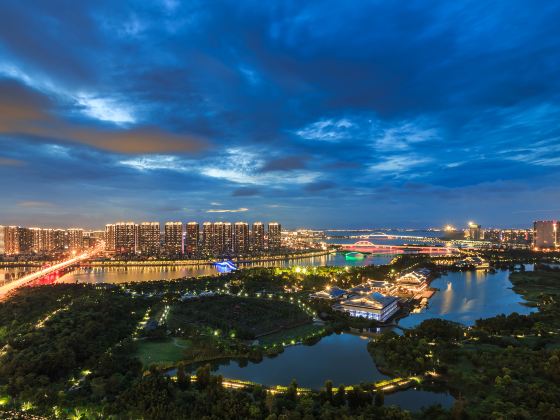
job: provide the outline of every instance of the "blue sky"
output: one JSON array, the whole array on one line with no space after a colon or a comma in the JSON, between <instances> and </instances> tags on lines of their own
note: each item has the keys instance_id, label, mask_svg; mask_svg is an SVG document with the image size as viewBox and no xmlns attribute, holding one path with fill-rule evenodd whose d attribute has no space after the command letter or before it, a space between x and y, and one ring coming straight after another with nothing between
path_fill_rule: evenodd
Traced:
<instances>
[{"instance_id":1,"label":"blue sky","mask_svg":"<svg viewBox=\"0 0 560 420\"><path fill-rule=\"evenodd\" d=\"M560 218L560 4L556 2L512 1L358 1L354 2L172 1L3 1L0 22L0 224L97 227L115 220L277 220L290 227L440 226L447 223L463 225L471 218L486 226L528 227L534 219Z\"/></svg>"}]
</instances>

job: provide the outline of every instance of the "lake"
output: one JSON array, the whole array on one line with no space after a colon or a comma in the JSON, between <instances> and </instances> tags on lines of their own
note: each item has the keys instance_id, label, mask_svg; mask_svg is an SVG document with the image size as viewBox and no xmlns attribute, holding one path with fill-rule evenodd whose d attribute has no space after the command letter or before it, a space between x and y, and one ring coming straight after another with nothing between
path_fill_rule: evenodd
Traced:
<instances>
[{"instance_id":1,"label":"lake","mask_svg":"<svg viewBox=\"0 0 560 420\"><path fill-rule=\"evenodd\" d=\"M369 339L355 335L342 333L329 335L313 346L298 345L287 347L283 353L274 358L266 358L260 363L249 362L242 368L238 362L234 360L214 366L216 374L220 374L226 378L245 380L268 385L289 385L294 378L300 386L317 390L321 389L327 380L331 380L335 388L341 384L348 385L363 382L375 382L389 377L379 372L367 350L367 344ZM397 405L408 410L415 411L426 405L440 404L445 407L450 407L455 399L449 394L417 389L410 389L385 396L386 405Z\"/></svg>"},{"instance_id":2,"label":"lake","mask_svg":"<svg viewBox=\"0 0 560 420\"><path fill-rule=\"evenodd\" d=\"M522 314L529 314L536 309L523 305L524 299L512 290L512 285L509 279L510 272L506 270L499 271L494 274L486 273L481 270L462 272L453 272L436 279L431 283L431 287L439 289L429 301L428 306L419 313L413 313L406 317L399 320L399 325L405 327L413 327L425 320L431 318L440 318L468 325L474 324L477 319L492 317L503 313L508 314L515 312ZM527 265L527 271L533 268Z\"/></svg>"}]
</instances>

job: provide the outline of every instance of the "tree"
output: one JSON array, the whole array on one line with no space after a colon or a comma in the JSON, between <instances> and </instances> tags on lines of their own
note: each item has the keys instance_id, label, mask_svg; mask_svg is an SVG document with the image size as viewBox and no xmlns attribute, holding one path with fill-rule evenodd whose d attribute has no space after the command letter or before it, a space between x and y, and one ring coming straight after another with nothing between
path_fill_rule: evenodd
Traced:
<instances>
[{"instance_id":1,"label":"tree","mask_svg":"<svg viewBox=\"0 0 560 420\"><path fill-rule=\"evenodd\" d=\"M338 407L344 405L346 401L346 394L345 387L342 383L338 388L336 393L333 399L333 405L338 406Z\"/></svg>"},{"instance_id":2,"label":"tree","mask_svg":"<svg viewBox=\"0 0 560 420\"><path fill-rule=\"evenodd\" d=\"M286 394L286 398L290 400L295 401L297 398L297 393L298 385L295 379L293 379L291 383L288 387Z\"/></svg>"},{"instance_id":3,"label":"tree","mask_svg":"<svg viewBox=\"0 0 560 420\"><path fill-rule=\"evenodd\" d=\"M211 381L210 365L206 364L205 366L202 366L197 369L196 374L196 383L199 389L202 389L207 388Z\"/></svg>"},{"instance_id":4,"label":"tree","mask_svg":"<svg viewBox=\"0 0 560 420\"><path fill-rule=\"evenodd\" d=\"M378 407L382 407L384 404L384 392L381 390L380 390L375 393L375 406Z\"/></svg>"},{"instance_id":5,"label":"tree","mask_svg":"<svg viewBox=\"0 0 560 420\"><path fill-rule=\"evenodd\" d=\"M333 398L333 384L331 380L327 380L325 383L325 392L327 401L332 402Z\"/></svg>"},{"instance_id":6,"label":"tree","mask_svg":"<svg viewBox=\"0 0 560 420\"><path fill-rule=\"evenodd\" d=\"M185 389L189 387L191 380L190 375L188 375L185 371L185 366L182 362L178 364L177 373L177 383L180 389L184 390Z\"/></svg>"}]
</instances>

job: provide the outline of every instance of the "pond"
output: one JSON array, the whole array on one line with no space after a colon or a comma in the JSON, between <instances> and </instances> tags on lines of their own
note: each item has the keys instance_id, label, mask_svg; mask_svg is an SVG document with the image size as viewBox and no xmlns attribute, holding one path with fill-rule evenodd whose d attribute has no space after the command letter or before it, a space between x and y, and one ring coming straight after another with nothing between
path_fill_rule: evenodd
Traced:
<instances>
[{"instance_id":1,"label":"pond","mask_svg":"<svg viewBox=\"0 0 560 420\"><path fill-rule=\"evenodd\" d=\"M316 389L323 387L326 380L332 380L334 385L344 384L348 385L363 382L374 382L388 377L378 371L367 349L368 339L354 335L342 333L338 335L334 334L323 338L313 346L299 345L287 347L283 353L274 358L266 358L260 363L249 363L241 368L237 361L231 361L218 366L217 373L225 377L251 381L267 385L289 385L293 379L296 379L299 386Z\"/></svg>"},{"instance_id":2,"label":"pond","mask_svg":"<svg viewBox=\"0 0 560 420\"><path fill-rule=\"evenodd\" d=\"M313 346L298 345L287 347L283 353L274 358L266 358L260 363L249 362L242 368L237 361L224 362L214 366L215 374L219 374L226 378L245 380L266 385L289 385L294 378L299 386L318 390L322 388L327 380L331 380L335 389L339 384L349 385L364 382L374 382L389 378L377 369L367 349L368 338L343 333L327 336ZM450 394L417 389L411 389L386 395L385 401L387 405L397 405L405 409L416 411L425 406L440 404L445 407L449 407L454 403L454 398Z\"/></svg>"}]
</instances>

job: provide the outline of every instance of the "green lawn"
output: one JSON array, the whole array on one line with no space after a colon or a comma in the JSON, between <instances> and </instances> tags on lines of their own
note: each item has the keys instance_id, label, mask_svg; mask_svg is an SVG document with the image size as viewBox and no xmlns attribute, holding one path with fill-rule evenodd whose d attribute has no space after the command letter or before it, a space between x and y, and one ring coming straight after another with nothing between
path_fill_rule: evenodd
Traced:
<instances>
[{"instance_id":1,"label":"green lawn","mask_svg":"<svg viewBox=\"0 0 560 420\"><path fill-rule=\"evenodd\" d=\"M190 341L180 338L174 338L172 339L168 339L153 341L143 340L138 342L138 349L136 354L145 368L153 364L172 364L180 361L183 357L183 353L186 347L190 345Z\"/></svg>"},{"instance_id":2,"label":"green lawn","mask_svg":"<svg viewBox=\"0 0 560 420\"><path fill-rule=\"evenodd\" d=\"M310 324L306 324L300 326L285 330L258 338L260 344L267 345L280 344L284 342L287 343L291 341L291 340L300 341L304 338L315 334L322 330L325 327L318 325Z\"/></svg>"},{"instance_id":3,"label":"green lawn","mask_svg":"<svg viewBox=\"0 0 560 420\"><path fill-rule=\"evenodd\" d=\"M193 326L198 327L207 327L220 330L222 334L232 334L241 339L252 339L263 334L312 321L311 316L295 304L283 301L272 300L263 298L254 298L222 295L173 304L167 323L170 330L186 329Z\"/></svg>"}]
</instances>

